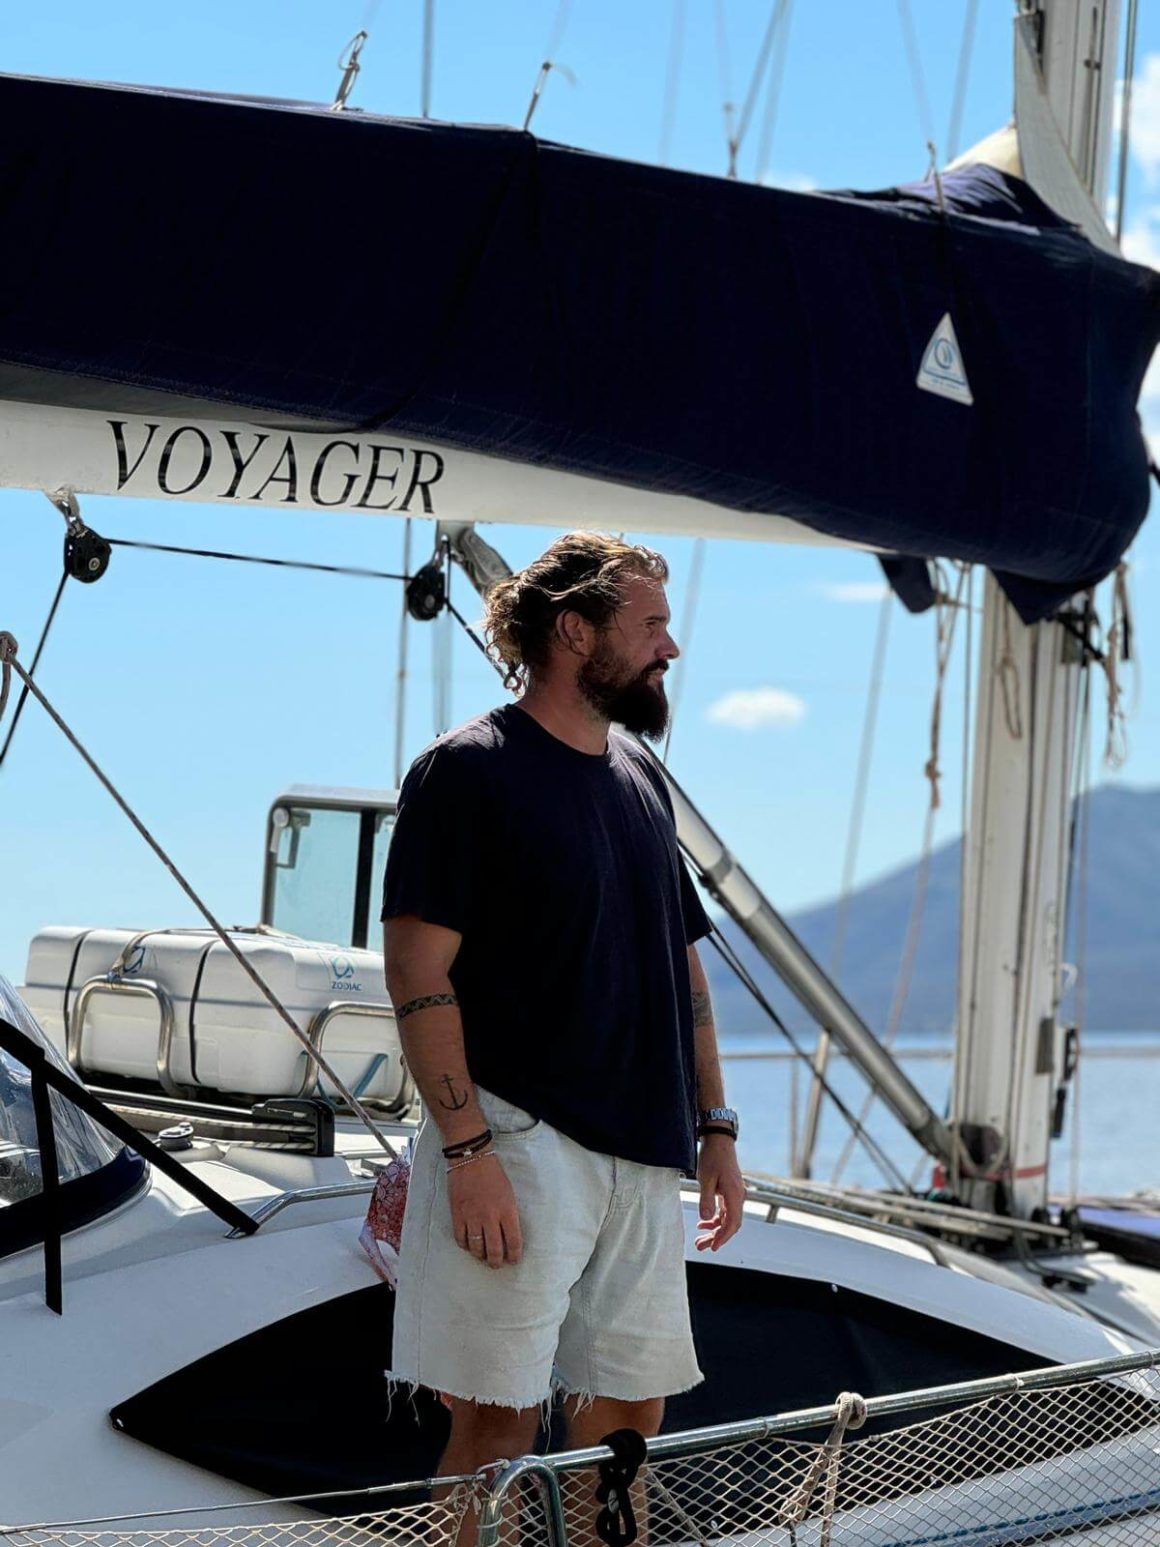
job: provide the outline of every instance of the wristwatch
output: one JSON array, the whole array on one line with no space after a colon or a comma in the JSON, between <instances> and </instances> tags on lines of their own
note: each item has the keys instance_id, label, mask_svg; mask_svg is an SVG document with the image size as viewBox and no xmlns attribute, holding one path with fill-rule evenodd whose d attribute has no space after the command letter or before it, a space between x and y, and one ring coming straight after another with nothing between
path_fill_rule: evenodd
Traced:
<instances>
[{"instance_id":1,"label":"wristwatch","mask_svg":"<svg viewBox=\"0 0 1160 1547\"><path fill-rule=\"evenodd\" d=\"M723 1107L714 1107L699 1110L697 1116L697 1137L701 1138L707 1133L722 1133L736 1140L739 1132L739 1121L737 1112L733 1108Z\"/></svg>"}]
</instances>

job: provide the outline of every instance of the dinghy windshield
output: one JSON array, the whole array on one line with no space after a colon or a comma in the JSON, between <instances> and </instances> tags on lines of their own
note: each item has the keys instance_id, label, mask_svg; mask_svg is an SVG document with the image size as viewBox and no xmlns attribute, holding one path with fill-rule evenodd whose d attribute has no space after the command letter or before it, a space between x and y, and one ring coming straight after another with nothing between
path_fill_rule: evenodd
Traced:
<instances>
[{"instance_id":1,"label":"dinghy windshield","mask_svg":"<svg viewBox=\"0 0 1160 1547\"><path fill-rule=\"evenodd\" d=\"M43 1132L39 1124L31 1066L8 1046L0 1046L0 1257L43 1240L47 1212L44 1195ZM61 1227L67 1230L92 1221L120 1203L140 1186L145 1174L144 1162L107 1134L62 1095L54 1091L46 1093L60 1186L58 1211ZM0 975L0 1024L25 1036L43 1057L72 1078L72 1073L12 986Z\"/></svg>"}]
</instances>

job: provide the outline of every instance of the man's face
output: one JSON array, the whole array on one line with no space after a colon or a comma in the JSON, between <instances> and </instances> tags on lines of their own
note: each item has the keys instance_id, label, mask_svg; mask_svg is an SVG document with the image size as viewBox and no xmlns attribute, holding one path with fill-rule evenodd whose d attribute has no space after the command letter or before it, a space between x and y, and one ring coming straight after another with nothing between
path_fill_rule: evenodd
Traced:
<instances>
[{"instance_id":1,"label":"man's face","mask_svg":"<svg viewBox=\"0 0 1160 1547\"><path fill-rule=\"evenodd\" d=\"M576 681L583 695L604 717L623 725L629 731L659 741L668 726L669 710L663 679L669 663L680 653L668 630L670 614L662 584L642 577L627 578L623 588L624 602L609 624L599 634L594 652L581 667Z\"/></svg>"}]
</instances>

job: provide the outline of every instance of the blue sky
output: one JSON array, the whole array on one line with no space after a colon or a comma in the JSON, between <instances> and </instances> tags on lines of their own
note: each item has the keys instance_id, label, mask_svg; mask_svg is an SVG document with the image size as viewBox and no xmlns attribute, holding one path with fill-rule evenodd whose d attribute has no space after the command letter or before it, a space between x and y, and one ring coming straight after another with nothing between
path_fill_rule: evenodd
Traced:
<instances>
[{"instance_id":1,"label":"blue sky","mask_svg":"<svg viewBox=\"0 0 1160 1547\"><path fill-rule=\"evenodd\" d=\"M390 784L400 593L385 583L284 573L121 551L99 586L70 587L39 676L43 686L221 915L233 924L257 918L265 809L287 783ZM877 611L875 562L851 552L721 542L710 546L683 676L671 765L776 903L788 910L833 894L839 882ZM57 3L0 10L0 54L8 71L330 100L340 48L369 17L372 30L352 105L405 116L419 110L421 1L201 0L195 5ZM189 906L41 713L30 707L0 779L0 971L20 981L28 936L47 922L155 926L192 922ZM926 134L911 84L895 0L797 0L772 147L762 166L763 102L740 155L740 174L801 186L886 186L924 171ZM534 125L543 136L622 156L656 161L661 153L674 0L572 0L557 55L576 79L551 78ZM518 124L560 12L558 0L437 0L433 108L437 117ZM924 817L934 650L933 621L894 611L859 878L873 876L915 855ZM382 518L206 510L185 504L90 499L85 512L105 534L392 569L401 562L402 526ZM686 0L684 43L668 156L674 166L724 172L723 85L742 101L769 10L765 0L724 0L728 62L721 60L713 0ZM62 521L40 495L0 491L0 619L30 654L58 576ZM1142 6L1127 224L1132 255L1160 262L1160 8ZM1160 784L1160 721L1148 666L1160 657L1160 539L1147 525L1134 550L1137 642L1145 666L1124 779ZM1000 126L1010 114L1010 9L1005 0L982 0L959 148ZM959 0L911 0L932 116L944 151L965 5ZM411 756L434 734L434 629L412 628L406 743ZM958 832L964 663L961 650L951 668L944 710L942 838ZM451 718L457 721L497 701L497 682L468 641L454 639ZM515 566L533 557L550 533L496 526L485 533ZM297 219L332 219L336 246L353 239L321 189L304 189L302 210L288 213L288 244ZM693 544L661 542L673 566L673 616L681 624ZM1144 410L1160 435L1160 377L1154 372ZM81 262L95 232L61 231ZM416 211L398 210L399 239L414 238ZM460 581L458 602L473 617L478 609ZM760 723L741 725L736 693Z\"/></svg>"}]
</instances>

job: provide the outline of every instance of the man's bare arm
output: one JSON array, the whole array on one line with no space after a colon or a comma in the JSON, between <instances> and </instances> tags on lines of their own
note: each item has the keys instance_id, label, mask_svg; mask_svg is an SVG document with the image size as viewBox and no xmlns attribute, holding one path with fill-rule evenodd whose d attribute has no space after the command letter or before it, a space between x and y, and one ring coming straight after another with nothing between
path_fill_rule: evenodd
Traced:
<instances>
[{"instance_id":1,"label":"man's bare arm","mask_svg":"<svg viewBox=\"0 0 1160 1547\"><path fill-rule=\"evenodd\" d=\"M688 947L688 955L693 1008L695 1060L698 1106L703 1109L725 1105L724 1083L719 1059L709 985L695 945Z\"/></svg>"},{"instance_id":2,"label":"man's bare arm","mask_svg":"<svg viewBox=\"0 0 1160 1547\"><path fill-rule=\"evenodd\" d=\"M384 943L387 988L397 1018L404 1055L422 1098L426 1114L437 1124L446 1147L477 1137L488 1128L467 1065L461 1014L449 974L462 939L457 932L410 915L387 920ZM487 1157L451 1166L447 1179L453 1226L459 1245L492 1267L521 1260L522 1240L514 1193L497 1155L489 1151Z\"/></svg>"},{"instance_id":3,"label":"man's bare arm","mask_svg":"<svg viewBox=\"0 0 1160 1547\"><path fill-rule=\"evenodd\" d=\"M697 1238L697 1248L717 1250L740 1229L745 1193L745 1188L737 1160L735 1140L723 1134L708 1134L701 1140L698 1161L698 1177L701 1189L701 1224L707 1233ZM688 956L693 1009L695 1063L698 1108L705 1109L726 1105L725 1094L716 1037L708 981L695 946L689 945Z\"/></svg>"},{"instance_id":4,"label":"man's bare arm","mask_svg":"<svg viewBox=\"0 0 1160 1547\"><path fill-rule=\"evenodd\" d=\"M385 963L387 987L395 1013L407 1065L418 1087L427 1114L436 1122L447 1146L475 1136L486 1126L466 1064L462 1022L456 995L449 974L462 939L458 932L409 916L390 919L385 926Z\"/></svg>"}]
</instances>

